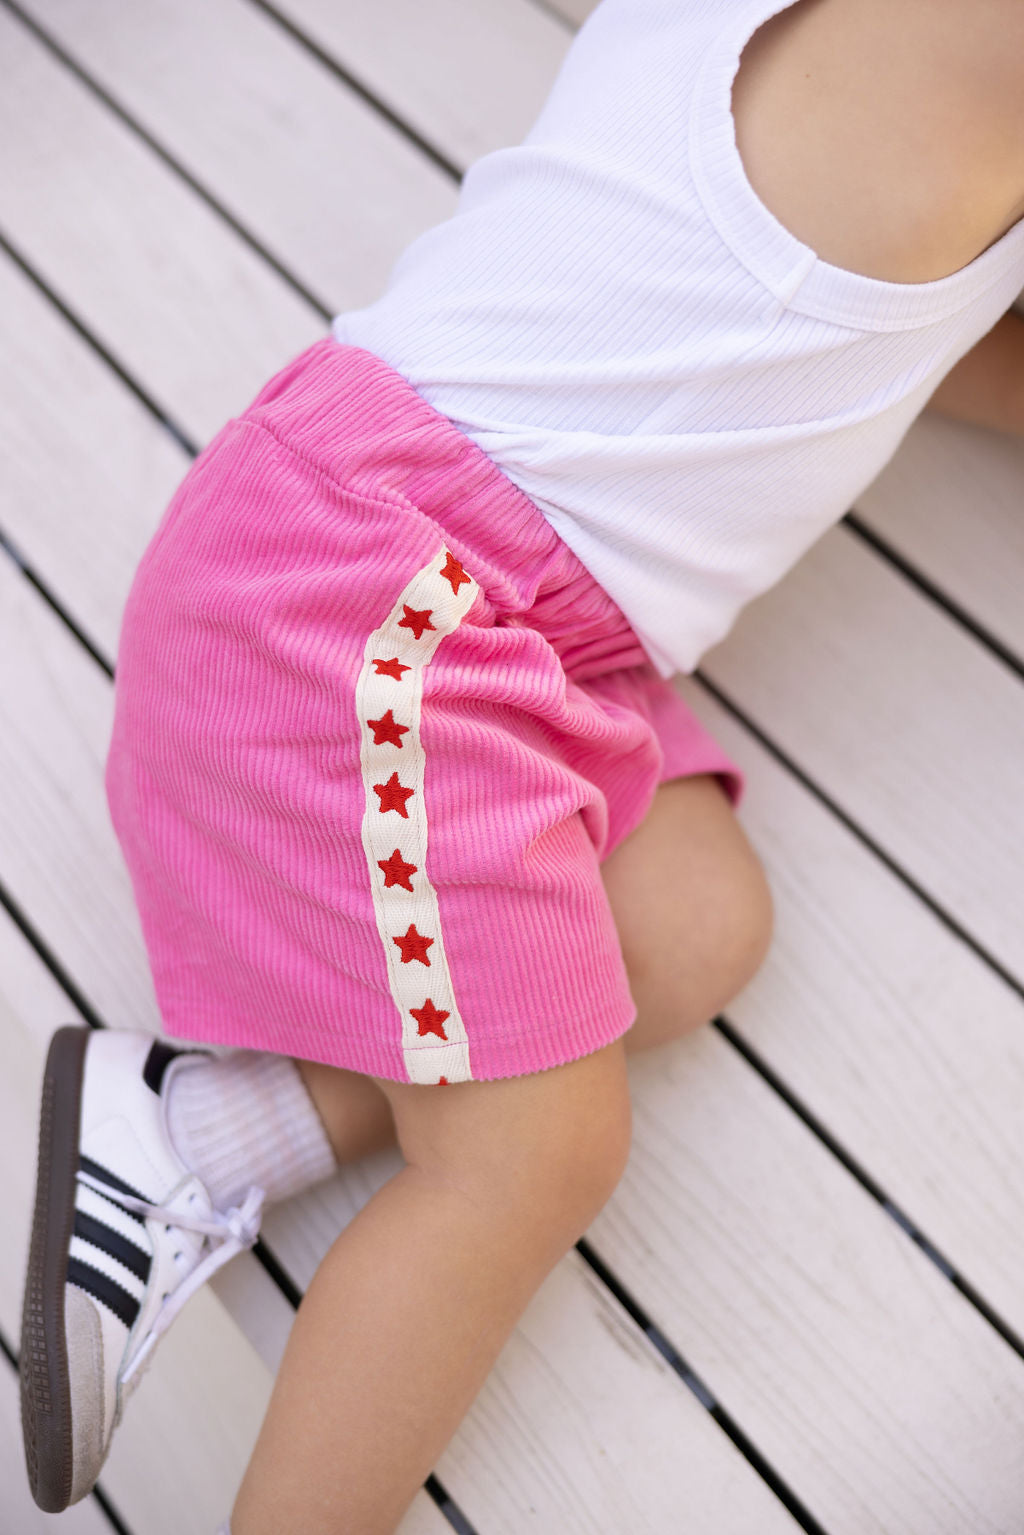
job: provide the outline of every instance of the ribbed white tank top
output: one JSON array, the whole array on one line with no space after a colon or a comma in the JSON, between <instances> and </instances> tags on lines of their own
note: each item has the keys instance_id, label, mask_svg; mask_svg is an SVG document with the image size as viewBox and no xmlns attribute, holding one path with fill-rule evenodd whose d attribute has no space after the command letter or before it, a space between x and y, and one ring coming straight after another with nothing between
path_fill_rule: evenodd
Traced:
<instances>
[{"instance_id":1,"label":"ribbed white tank top","mask_svg":"<svg viewBox=\"0 0 1024 1535\"><path fill-rule=\"evenodd\" d=\"M334 321L337 339L374 351L470 436L533 501L626 614L662 675L693 670L705 649L726 634L742 605L774 583L874 479L947 371L996 321L1024 287L1024 220L956 274L924 284L887 283L828 264L776 221L749 184L736 145L730 90L745 43L763 22L794 0L603 0L576 37L539 119L522 145L488 154L466 172L455 216L418 238L398 260L383 298Z\"/></svg>"}]
</instances>

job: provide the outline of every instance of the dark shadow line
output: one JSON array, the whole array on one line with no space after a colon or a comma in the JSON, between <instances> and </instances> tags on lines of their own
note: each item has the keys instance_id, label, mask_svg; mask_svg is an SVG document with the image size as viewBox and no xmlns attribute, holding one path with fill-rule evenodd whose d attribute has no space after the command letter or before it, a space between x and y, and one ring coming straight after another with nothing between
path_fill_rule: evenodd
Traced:
<instances>
[{"instance_id":1,"label":"dark shadow line","mask_svg":"<svg viewBox=\"0 0 1024 1535\"><path fill-rule=\"evenodd\" d=\"M0 882L0 906L81 1016L92 1027L102 1027L99 1015L58 958L22 910L19 904L4 884Z\"/></svg>"},{"instance_id":2,"label":"dark shadow line","mask_svg":"<svg viewBox=\"0 0 1024 1535\"><path fill-rule=\"evenodd\" d=\"M23 576L38 593L42 599L65 625L106 675L112 680L114 674L112 665L41 579L4 532L0 529L0 549L7 555Z\"/></svg>"},{"instance_id":3,"label":"dark shadow line","mask_svg":"<svg viewBox=\"0 0 1024 1535\"><path fill-rule=\"evenodd\" d=\"M235 215L169 150L71 55L56 38L14 0L0 0L7 10L18 19L43 47L126 127L145 144L158 159L178 177L255 253L302 299L322 318L329 321L336 312L308 287Z\"/></svg>"},{"instance_id":4,"label":"dark shadow line","mask_svg":"<svg viewBox=\"0 0 1024 1535\"><path fill-rule=\"evenodd\" d=\"M908 889L913 893L934 916L1017 995L1024 998L1024 984L989 950L977 939L874 839L871 834L845 811L832 796L811 778L782 747L775 743L733 699L699 667L692 675L764 748L772 758L780 764Z\"/></svg>"},{"instance_id":5,"label":"dark shadow line","mask_svg":"<svg viewBox=\"0 0 1024 1535\"><path fill-rule=\"evenodd\" d=\"M825 1147L866 1192L875 1200L941 1273L985 1319L999 1335L1020 1357L1024 1359L1024 1339L989 1304L980 1293L955 1267L926 1235L923 1230L886 1192L882 1186L842 1144L724 1015L720 1015L712 1021L712 1026L783 1101L789 1109Z\"/></svg>"},{"instance_id":6,"label":"dark shadow line","mask_svg":"<svg viewBox=\"0 0 1024 1535\"><path fill-rule=\"evenodd\" d=\"M173 420L87 325L78 316L0 229L0 248L78 335L182 448L193 457L198 454L199 448L179 424Z\"/></svg>"},{"instance_id":7,"label":"dark shadow line","mask_svg":"<svg viewBox=\"0 0 1024 1535\"><path fill-rule=\"evenodd\" d=\"M575 1245L582 1258L615 1297L647 1338L772 1491L807 1535L828 1535L826 1531L782 1476L775 1469L728 1411L713 1394L633 1295L614 1275L585 1238L581 1238Z\"/></svg>"},{"instance_id":8,"label":"dark shadow line","mask_svg":"<svg viewBox=\"0 0 1024 1535\"><path fill-rule=\"evenodd\" d=\"M985 626L906 557L893 545L867 525L856 511L850 511L841 520L858 538L900 572L913 587L975 638L982 646L1007 667L1017 680L1024 680L1024 662L991 630Z\"/></svg>"},{"instance_id":9,"label":"dark shadow line","mask_svg":"<svg viewBox=\"0 0 1024 1535\"><path fill-rule=\"evenodd\" d=\"M438 148L398 115L377 93L363 83L299 25L267 0L248 0L249 4L264 14L384 120L433 164L456 183L461 181L463 171Z\"/></svg>"}]
</instances>

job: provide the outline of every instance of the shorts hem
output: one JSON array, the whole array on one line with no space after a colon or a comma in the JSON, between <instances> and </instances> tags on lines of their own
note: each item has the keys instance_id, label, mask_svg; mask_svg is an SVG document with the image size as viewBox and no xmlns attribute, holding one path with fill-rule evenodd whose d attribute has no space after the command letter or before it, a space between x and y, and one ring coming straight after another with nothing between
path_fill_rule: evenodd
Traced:
<instances>
[{"instance_id":1,"label":"shorts hem","mask_svg":"<svg viewBox=\"0 0 1024 1535\"><path fill-rule=\"evenodd\" d=\"M165 1022L164 1031L170 1039L222 1048L252 1050L333 1066L364 1076L399 1082L410 1082L400 1042L390 1047L374 1039L320 1037L322 1047L310 1034L283 1029L272 1035L265 1032L254 1040L252 1028L229 1019L213 1025L205 1014L203 1029L183 1028L176 1022ZM474 1082L532 1075L588 1056L626 1034L636 1021L635 1007L626 1021L618 1020L599 1028L588 1018L586 1028L570 1025L556 1031L534 1030L484 1041L469 1039L469 1050Z\"/></svg>"}]
</instances>

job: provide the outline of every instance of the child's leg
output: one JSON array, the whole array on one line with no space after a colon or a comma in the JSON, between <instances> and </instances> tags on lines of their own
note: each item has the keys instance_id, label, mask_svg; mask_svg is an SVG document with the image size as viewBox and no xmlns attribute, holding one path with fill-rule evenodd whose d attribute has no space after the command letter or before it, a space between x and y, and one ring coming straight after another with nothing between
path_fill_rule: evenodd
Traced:
<instances>
[{"instance_id":1,"label":"child's leg","mask_svg":"<svg viewBox=\"0 0 1024 1535\"><path fill-rule=\"evenodd\" d=\"M717 780L712 775L698 775L662 783L643 822L616 848L602 866L604 885L615 919L638 1016L626 1039L626 1050L648 1049L684 1034L713 1018L752 979L766 956L771 939L773 916L770 888L761 865Z\"/></svg>"},{"instance_id":2,"label":"child's leg","mask_svg":"<svg viewBox=\"0 0 1024 1535\"><path fill-rule=\"evenodd\" d=\"M658 789L643 823L606 859L601 871L622 944L638 1018L624 1038L629 1054L664 1043L708 1021L747 984L765 957L772 929L771 897L763 870L715 777L705 774L671 780ZM394 1143L394 1121L390 1104L372 1078L300 1061L299 1066L341 1164Z\"/></svg>"},{"instance_id":3,"label":"child's leg","mask_svg":"<svg viewBox=\"0 0 1024 1535\"><path fill-rule=\"evenodd\" d=\"M276 1535L284 1529L306 1535L390 1535L466 1413L517 1320L545 1276L590 1224L619 1180L628 1151L631 1113L621 1039L583 1059L529 1076L437 1088L382 1081L407 1165L368 1203L330 1249L300 1307L264 1424L232 1516L232 1535Z\"/></svg>"}]
</instances>

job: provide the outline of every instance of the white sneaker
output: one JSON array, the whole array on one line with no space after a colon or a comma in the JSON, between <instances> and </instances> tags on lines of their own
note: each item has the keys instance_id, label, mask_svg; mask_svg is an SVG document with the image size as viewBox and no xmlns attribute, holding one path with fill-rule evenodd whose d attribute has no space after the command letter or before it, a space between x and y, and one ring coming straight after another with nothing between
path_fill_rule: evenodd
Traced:
<instances>
[{"instance_id":1,"label":"white sneaker","mask_svg":"<svg viewBox=\"0 0 1024 1535\"><path fill-rule=\"evenodd\" d=\"M158 1339L191 1295L224 1263L257 1240L264 1190L253 1186L240 1207L217 1212L203 1183L177 1156L166 1127L166 1095L174 1074L208 1052L183 1051L145 1033L67 1026L56 1031L48 1053L42 1095L36 1199L24 1303L21 1346L22 1421L26 1461L33 1498L41 1509L58 1513L90 1492L108 1455L112 1433Z\"/></svg>"}]
</instances>

